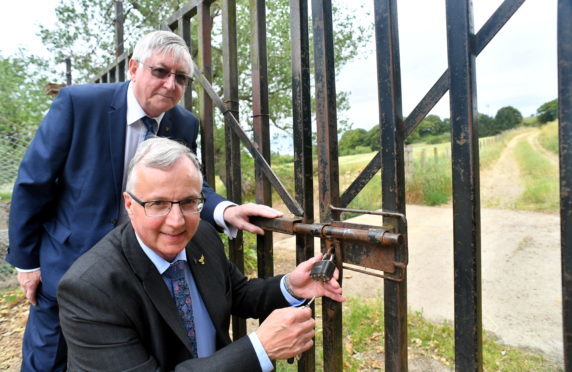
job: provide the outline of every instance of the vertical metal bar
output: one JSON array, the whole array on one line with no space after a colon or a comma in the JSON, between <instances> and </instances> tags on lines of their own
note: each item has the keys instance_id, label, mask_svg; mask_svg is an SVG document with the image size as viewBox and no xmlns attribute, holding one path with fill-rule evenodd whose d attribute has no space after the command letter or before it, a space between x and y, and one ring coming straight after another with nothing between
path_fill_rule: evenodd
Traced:
<instances>
[{"instance_id":1,"label":"vertical metal bar","mask_svg":"<svg viewBox=\"0 0 572 372\"><path fill-rule=\"evenodd\" d=\"M72 82L71 59L72 58L69 57L65 58L66 70L66 85L72 85Z\"/></svg>"},{"instance_id":2,"label":"vertical metal bar","mask_svg":"<svg viewBox=\"0 0 572 372\"><path fill-rule=\"evenodd\" d=\"M557 25L558 51L558 100L560 172L560 193L561 203L560 207L561 223L561 252L563 323L563 343L565 371L572 371L572 151L570 147L572 143L572 64L572 23L572 3L568 0L559 0L558 5Z\"/></svg>"},{"instance_id":3,"label":"vertical metal bar","mask_svg":"<svg viewBox=\"0 0 572 372\"><path fill-rule=\"evenodd\" d=\"M316 117L318 148L318 174L319 186L320 218L323 223L339 219L339 213L331 211L329 205L339 205L339 179L336 100L334 58L332 7L331 0L312 0L312 16L314 39L315 80L316 100ZM342 371L343 367L342 338L342 305L325 297L322 301L324 364L324 371ZM330 248L331 241L326 242L322 239L322 252ZM338 260L338 267L341 273L341 260Z\"/></svg>"},{"instance_id":4,"label":"vertical metal bar","mask_svg":"<svg viewBox=\"0 0 572 372\"><path fill-rule=\"evenodd\" d=\"M474 42L472 7L470 0L446 0L446 8L448 51L448 60L450 75L450 96L452 139L453 214L454 230L455 353L456 369L460 371L482 371L482 326L480 212L479 175L479 160Z\"/></svg>"},{"instance_id":5,"label":"vertical metal bar","mask_svg":"<svg viewBox=\"0 0 572 372\"><path fill-rule=\"evenodd\" d=\"M118 58L124 53L124 22L125 16L124 18L123 1L121 0L115 0L115 11L116 15L115 22L115 57Z\"/></svg>"},{"instance_id":6,"label":"vertical metal bar","mask_svg":"<svg viewBox=\"0 0 572 372\"><path fill-rule=\"evenodd\" d=\"M115 24L115 46L116 44L115 53L116 59L123 58L118 63L117 67L116 80L121 82L125 81L126 77L125 71L126 69L126 64L125 62L127 58L123 56L125 51L124 46L124 26L125 18L122 0L115 0L115 11L116 15Z\"/></svg>"},{"instance_id":7,"label":"vertical metal bar","mask_svg":"<svg viewBox=\"0 0 572 372\"><path fill-rule=\"evenodd\" d=\"M388 210L405 213L404 145L401 90L397 13L396 0L376 0L374 4L375 8L375 24L378 90L379 120L381 127L381 134L382 194L382 206L384 210ZM406 272L401 283L388 280L384 280L385 345L385 368L389 371L407 371L407 291ZM397 219L384 218L384 222L395 226L406 237L406 227L402 221ZM405 261L407 257L396 257L397 260Z\"/></svg>"},{"instance_id":8,"label":"vertical metal bar","mask_svg":"<svg viewBox=\"0 0 572 372\"><path fill-rule=\"evenodd\" d=\"M236 2L233 0L222 0L223 52L224 94L226 107L238 120L239 114L238 91L237 35L236 22ZM233 132L226 116L225 117L226 157L227 197L232 201L238 204L242 203L241 185L240 142L237 135ZM229 241L229 252L230 258L237 266L242 271L244 271L244 259L242 231L239 231L236 238ZM232 322L233 338L236 340L246 334L246 321L233 315Z\"/></svg>"},{"instance_id":9,"label":"vertical metal bar","mask_svg":"<svg viewBox=\"0 0 572 372\"><path fill-rule=\"evenodd\" d=\"M296 200L302 205L304 211L303 223L314 223L312 143L311 122L310 62L310 57L308 27L308 7L307 0L290 0L290 17L292 56L292 87L294 154L294 171ZM297 264L312 257L314 253L314 238L309 235L296 235L296 260ZM315 371L315 348L313 347L304 353L298 364L298 371Z\"/></svg>"},{"instance_id":10,"label":"vertical metal bar","mask_svg":"<svg viewBox=\"0 0 572 372\"><path fill-rule=\"evenodd\" d=\"M191 24L191 17L183 16L178 19L178 26L179 34L185 42L192 56ZM192 99L192 84L185 89L183 97L183 105L187 110L192 111L193 104Z\"/></svg>"},{"instance_id":11,"label":"vertical metal bar","mask_svg":"<svg viewBox=\"0 0 572 372\"><path fill-rule=\"evenodd\" d=\"M215 181L214 137L214 130L213 107L212 101L204 89L199 87L199 115L201 126L201 144L202 160L205 176L208 183L214 189L216 188ZM211 36L212 22L210 12L210 2L203 2L198 5L198 25L199 29L198 36L198 62L202 73L210 83L212 80L212 55Z\"/></svg>"},{"instance_id":12,"label":"vertical metal bar","mask_svg":"<svg viewBox=\"0 0 572 372\"><path fill-rule=\"evenodd\" d=\"M266 16L265 0L250 0L251 28L251 62L252 66L253 118L254 140L263 156L270 165L271 157L269 125L268 79L267 72ZM257 236L258 277L268 277L273 276L273 264L272 233L268 231L262 236ZM255 191L256 202L260 204L271 205L272 199L270 183L264 176L259 166L255 163L255 178L256 182Z\"/></svg>"}]
</instances>

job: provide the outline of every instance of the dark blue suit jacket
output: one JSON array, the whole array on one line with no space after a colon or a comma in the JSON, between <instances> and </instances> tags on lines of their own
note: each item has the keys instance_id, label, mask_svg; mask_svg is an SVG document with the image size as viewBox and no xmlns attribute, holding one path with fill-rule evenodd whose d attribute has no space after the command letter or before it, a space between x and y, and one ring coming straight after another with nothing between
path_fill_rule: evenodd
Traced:
<instances>
[{"instance_id":1,"label":"dark blue suit jacket","mask_svg":"<svg viewBox=\"0 0 572 372\"><path fill-rule=\"evenodd\" d=\"M13 192L9 224L9 247L7 261L21 269L41 268L43 291L55 298L57 284L64 273L79 256L90 248L116 226L119 217L126 131L127 94L128 82L120 83L69 86L61 90L41 124L21 163ZM184 143L196 152L196 140L200 124L195 116L179 105L164 114L158 135L171 138ZM201 218L213 223L214 208L223 198L217 194L205 183L203 190L207 199Z\"/></svg>"}]
</instances>

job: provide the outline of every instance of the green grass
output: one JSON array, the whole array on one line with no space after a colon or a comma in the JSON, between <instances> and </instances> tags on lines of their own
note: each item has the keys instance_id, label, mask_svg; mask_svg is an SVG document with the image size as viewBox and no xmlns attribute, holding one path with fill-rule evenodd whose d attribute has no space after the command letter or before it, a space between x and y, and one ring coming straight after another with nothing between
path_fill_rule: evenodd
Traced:
<instances>
[{"instance_id":1,"label":"green grass","mask_svg":"<svg viewBox=\"0 0 572 372\"><path fill-rule=\"evenodd\" d=\"M383 369L384 335L384 323L383 302L382 298L371 299L351 298L344 304L343 315L343 349L344 371L360 371L373 368ZM426 320L421 313L408 313L408 353L410 357L421 357L434 359L453 369L455 356L454 345L454 327L448 323L437 323ZM539 355L503 345L497 342L485 333L483 337L483 371L516 371L520 372L535 371L560 371L559 366ZM323 371L323 362L321 352L322 332L319 316L321 312L318 300L316 308L317 319L316 340L316 370ZM296 364L292 365L280 360L277 364L277 370L284 371L296 371Z\"/></svg>"},{"instance_id":2,"label":"green grass","mask_svg":"<svg viewBox=\"0 0 572 372\"><path fill-rule=\"evenodd\" d=\"M413 165L412 175L406 183L406 197L408 203L430 205L438 205L447 203L451 197L451 190L452 186L451 179L451 167L450 160L444 157L440 157L435 160L427 161L423 164L420 162L414 162Z\"/></svg>"},{"instance_id":3,"label":"green grass","mask_svg":"<svg viewBox=\"0 0 572 372\"><path fill-rule=\"evenodd\" d=\"M516 209L543 211L552 211L558 209L559 205L559 182L557 165L553 163L540 153L533 150L532 146L526 141L521 141L516 146L515 151L517 159L521 172L521 176L525 184L525 189L522 195L516 203Z\"/></svg>"},{"instance_id":4,"label":"green grass","mask_svg":"<svg viewBox=\"0 0 572 372\"><path fill-rule=\"evenodd\" d=\"M539 137L539 143L547 150L557 155L559 150L558 147L558 125L557 121L553 121L548 123L541 128L541 133Z\"/></svg>"}]
</instances>

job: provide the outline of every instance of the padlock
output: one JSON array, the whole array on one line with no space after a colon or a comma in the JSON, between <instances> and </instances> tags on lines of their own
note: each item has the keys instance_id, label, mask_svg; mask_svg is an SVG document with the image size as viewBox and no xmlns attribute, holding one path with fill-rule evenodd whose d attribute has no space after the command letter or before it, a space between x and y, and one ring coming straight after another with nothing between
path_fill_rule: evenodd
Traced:
<instances>
[{"instance_id":1,"label":"padlock","mask_svg":"<svg viewBox=\"0 0 572 372\"><path fill-rule=\"evenodd\" d=\"M320 261L315 263L310 273L310 276L313 280L325 282L329 281L331 279L336 268L336 266L333 260L335 255L330 254L328 259L323 259Z\"/></svg>"}]
</instances>

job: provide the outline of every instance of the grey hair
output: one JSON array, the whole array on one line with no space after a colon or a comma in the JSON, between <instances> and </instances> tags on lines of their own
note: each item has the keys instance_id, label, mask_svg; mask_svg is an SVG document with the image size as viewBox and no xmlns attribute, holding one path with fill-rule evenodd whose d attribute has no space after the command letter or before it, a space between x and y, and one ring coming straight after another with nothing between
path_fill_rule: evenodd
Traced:
<instances>
[{"instance_id":1,"label":"grey hair","mask_svg":"<svg viewBox=\"0 0 572 372\"><path fill-rule=\"evenodd\" d=\"M167 170L173 166L175 162L181 158L186 157L190 159L199 177L202 190L203 178L200 164L194 153L186 146L176 141L162 137L154 137L144 141L139 145L135 154L131 160L129 165L127 177L126 188L126 192L134 192L134 186L136 182L136 172L134 172L137 165L163 170Z\"/></svg>"},{"instance_id":2,"label":"grey hair","mask_svg":"<svg viewBox=\"0 0 572 372\"><path fill-rule=\"evenodd\" d=\"M160 55L172 54L175 60L184 62L187 67L187 73L190 73L191 69L191 58L188 47L183 39L178 35L169 31L154 31L143 36L138 42L133 50L132 59L145 63L146 59L150 57L153 54L162 54Z\"/></svg>"}]
</instances>

